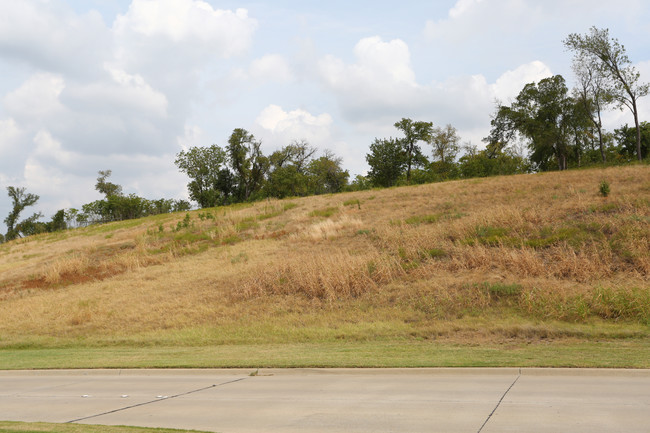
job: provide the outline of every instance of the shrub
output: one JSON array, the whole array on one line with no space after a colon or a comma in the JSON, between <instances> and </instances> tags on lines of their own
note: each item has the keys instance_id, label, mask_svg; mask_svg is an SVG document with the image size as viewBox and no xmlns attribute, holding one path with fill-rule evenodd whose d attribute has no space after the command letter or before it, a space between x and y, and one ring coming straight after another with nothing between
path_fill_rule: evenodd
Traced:
<instances>
[{"instance_id":1,"label":"shrub","mask_svg":"<svg viewBox=\"0 0 650 433\"><path fill-rule=\"evenodd\" d=\"M610 193L610 186L608 182L606 180L602 180L599 185L599 190L600 194L604 197L607 197Z\"/></svg>"}]
</instances>

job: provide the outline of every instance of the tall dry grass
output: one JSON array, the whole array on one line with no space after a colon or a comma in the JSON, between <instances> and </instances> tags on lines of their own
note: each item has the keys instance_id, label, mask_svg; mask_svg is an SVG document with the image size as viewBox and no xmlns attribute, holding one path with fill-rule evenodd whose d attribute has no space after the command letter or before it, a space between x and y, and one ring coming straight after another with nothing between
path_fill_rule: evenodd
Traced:
<instances>
[{"instance_id":1,"label":"tall dry grass","mask_svg":"<svg viewBox=\"0 0 650 433\"><path fill-rule=\"evenodd\" d=\"M607 169L481 179L257 203L162 216L122 225L116 224L42 236L0 246L0 333L20 335L123 335L190 328L251 326L277 320L297 310L328 323L343 315L357 317L359 305L365 305L377 314L419 336L437 320L457 320L464 317L524 317L534 320L558 320L570 323L596 320L649 323L650 262L650 170L646 165ZM598 184L605 177L612 187L608 199L598 195Z\"/></svg>"}]
</instances>

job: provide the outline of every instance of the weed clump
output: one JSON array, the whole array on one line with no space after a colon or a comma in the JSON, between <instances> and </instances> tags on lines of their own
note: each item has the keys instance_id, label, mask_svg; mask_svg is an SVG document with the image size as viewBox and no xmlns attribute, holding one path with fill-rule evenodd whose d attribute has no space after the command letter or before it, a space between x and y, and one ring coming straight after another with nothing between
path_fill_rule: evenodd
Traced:
<instances>
[{"instance_id":1,"label":"weed clump","mask_svg":"<svg viewBox=\"0 0 650 433\"><path fill-rule=\"evenodd\" d=\"M608 197L610 193L610 185L608 181L606 180L601 180L600 184L599 185L599 191L600 195L604 197Z\"/></svg>"}]
</instances>

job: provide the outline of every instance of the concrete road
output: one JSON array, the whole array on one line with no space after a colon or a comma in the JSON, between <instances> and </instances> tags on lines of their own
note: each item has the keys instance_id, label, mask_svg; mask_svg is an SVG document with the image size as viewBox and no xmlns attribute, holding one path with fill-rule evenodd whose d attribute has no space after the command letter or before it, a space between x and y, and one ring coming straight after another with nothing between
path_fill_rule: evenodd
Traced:
<instances>
[{"instance_id":1,"label":"concrete road","mask_svg":"<svg viewBox=\"0 0 650 433\"><path fill-rule=\"evenodd\" d=\"M260 370L256 376L249 375L254 370L144 370L0 372L0 420L145 426L203 430L227 433L262 432L461 432L474 433L515 432L650 432L650 370L512 369L362 369L297 369L293 370Z\"/></svg>"}]
</instances>

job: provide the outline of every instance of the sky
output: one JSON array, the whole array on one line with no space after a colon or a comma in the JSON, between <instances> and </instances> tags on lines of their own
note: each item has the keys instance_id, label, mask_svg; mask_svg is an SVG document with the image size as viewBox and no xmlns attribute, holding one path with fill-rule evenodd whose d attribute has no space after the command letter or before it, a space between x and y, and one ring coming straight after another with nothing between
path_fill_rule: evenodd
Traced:
<instances>
[{"instance_id":1,"label":"sky","mask_svg":"<svg viewBox=\"0 0 650 433\"><path fill-rule=\"evenodd\" d=\"M400 135L392 125L403 117L457 127L462 142L483 147L482 138L487 136L496 101L509 103L526 84L560 73L572 87L571 55L561 43L570 33L585 34L591 26L605 28L624 45L643 82L650 82L650 3L645 0L465 0L434 1L332 0L321 2L290 0L261 1L197 0L0 0L0 220L8 214L12 205L4 192L7 186L24 187L41 198L37 204L25 211L23 217L40 210L48 221L58 209L74 207L102 198L94 188L98 170L112 170L110 181L122 185L124 192L152 199L163 198L186 199L188 178L174 166L175 154L192 146L225 145L234 128L245 128L261 140L266 154L297 140L306 140L320 151L330 150L340 157L352 176L367 172L365 156L373 139ZM629 111L608 111L604 125L610 130L634 121ZM650 120L650 97L640 100L641 120Z\"/></svg>"}]
</instances>

